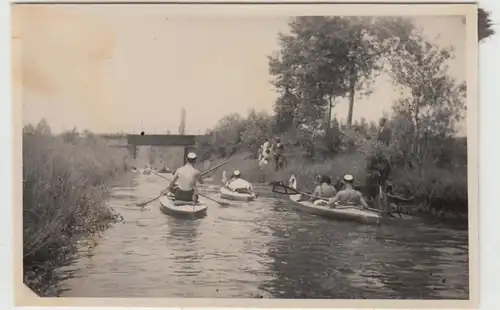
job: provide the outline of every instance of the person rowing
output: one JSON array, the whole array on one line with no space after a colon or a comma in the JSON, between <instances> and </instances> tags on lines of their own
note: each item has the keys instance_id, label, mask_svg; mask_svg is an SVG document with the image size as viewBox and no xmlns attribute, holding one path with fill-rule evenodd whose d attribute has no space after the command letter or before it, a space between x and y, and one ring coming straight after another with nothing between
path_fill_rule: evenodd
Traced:
<instances>
[{"instance_id":1,"label":"person rowing","mask_svg":"<svg viewBox=\"0 0 500 310\"><path fill-rule=\"evenodd\" d=\"M197 157L195 153L189 153L186 160L186 164L175 171L174 176L169 186L174 195L175 200L186 201L198 201L198 197L196 189L196 183L204 184L200 171L195 168L194 165L196 162Z\"/></svg>"},{"instance_id":2,"label":"person rowing","mask_svg":"<svg viewBox=\"0 0 500 310\"><path fill-rule=\"evenodd\" d=\"M328 204L333 208L337 205L349 206L353 205L356 206L360 206L365 209L369 207L362 195L359 191L355 190L353 185L354 179L352 175L348 174L344 176L343 181L344 185L344 189L340 190L332 199L330 199Z\"/></svg>"},{"instance_id":3,"label":"person rowing","mask_svg":"<svg viewBox=\"0 0 500 310\"><path fill-rule=\"evenodd\" d=\"M320 177L319 175L319 183L316 187L314 191L310 200L316 204L319 204L324 201L332 198L336 196L337 192L337 190L331 184L331 179L330 177L325 175L321 175Z\"/></svg>"},{"instance_id":4,"label":"person rowing","mask_svg":"<svg viewBox=\"0 0 500 310\"><path fill-rule=\"evenodd\" d=\"M231 191L239 193L252 194L254 193L254 190L252 184L245 180L241 178L241 173L239 170L235 170L232 175L229 179L225 181L225 186Z\"/></svg>"}]
</instances>

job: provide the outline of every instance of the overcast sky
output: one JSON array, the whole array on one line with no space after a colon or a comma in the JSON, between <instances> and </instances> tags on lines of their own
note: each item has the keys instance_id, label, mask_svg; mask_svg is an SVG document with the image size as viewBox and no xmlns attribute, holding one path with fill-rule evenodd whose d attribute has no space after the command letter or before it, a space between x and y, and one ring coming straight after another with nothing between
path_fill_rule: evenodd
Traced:
<instances>
[{"instance_id":1,"label":"overcast sky","mask_svg":"<svg viewBox=\"0 0 500 310\"><path fill-rule=\"evenodd\" d=\"M36 123L42 118L46 118L54 131L73 128L86 129L96 132L117 132L122 130L128 133L143 131L151 133L177 132L182 108L186 108L188 133L201 133L215 124L223 115L236 112L244 115L252 108L271 112L276 97L268 70L268 55L279 49L277 38L279 31L287 31L287 16L205 17L171 17L167 6L95 6L91 5L71 6L26 6L17 9L14 35L18 48L22 48L22 61L15 73L14 86L22 85L23 123ZM450 74L460 80L465 80L465 26L459 16L427 16L414 19L429 37L440 44L453 46L457 57L450 65ZM355 102L354 119L365 118L372 121L390 110L392 102L399 93L384 74L377 80L373 95ZM345 119L347 114L347 100L343 100L333 111L340 118Z\"/></svg>"}]
</instances>

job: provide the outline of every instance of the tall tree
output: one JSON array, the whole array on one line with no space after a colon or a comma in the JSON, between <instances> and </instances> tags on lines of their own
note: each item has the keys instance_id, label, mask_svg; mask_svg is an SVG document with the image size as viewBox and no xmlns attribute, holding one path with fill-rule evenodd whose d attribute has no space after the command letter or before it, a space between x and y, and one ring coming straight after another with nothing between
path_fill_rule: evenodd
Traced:
<instances>
[{"instance_id":1,"label":"tall tree","mask_svg":"<svg viewBox=\"0 0 500 310\"><path fill-rule=\"evenodd\" d=\"M411 122L412 148L411 152L422 161L428 149L426 146L429 138L444 139L454 134L456 130L455 124L462 119L465 106L465 96L466 90L465 83L460 83L450 76L448 72L448 61L454 57L453 50L449 48L442 48L427 41L422 34L415 33L404 45L397 57L392 58L392 74L394 83L400 87L404 95L394 106L395 114L405 117Z\"/></svg>"},{"instance_id":2,"label":"tall tree","mask_svg":"<svg viewBox=\"0 0 500 310\"><path fill-rule=\"evenodd\" d=\"M281 47L279 52L270 57L269 61L270 73L276 77L273 82L281 96L276 103L277 115L283 114L287 116L287 124L291 125L291 117L299 123L305 123L310 126L314 124L318 118L324 120L323 124L330 125L331 113L336 98L349 95L349 104L348 125L352 122L355 95L363 95L370 91L373 80L383 67L382 58L391 53L398 47L399 37L407 38L413 29L413 25L410 20L401 18L349 17L298 17L289 22L290 34L280 34L279 39Z\"/></svg>"},{"instance_id":3,"label":"tall tree","mask_svg":"<svg viewBox=\"0 0 500 310\"><path fill-rule=\"evenodd\" d=\"M489 37L495 34L495 30L491 27L493 27L493 23L491 19L491 13L479 7L478 12L478 36L479 42L480 42Z\"/></svg>"}]
</instances>

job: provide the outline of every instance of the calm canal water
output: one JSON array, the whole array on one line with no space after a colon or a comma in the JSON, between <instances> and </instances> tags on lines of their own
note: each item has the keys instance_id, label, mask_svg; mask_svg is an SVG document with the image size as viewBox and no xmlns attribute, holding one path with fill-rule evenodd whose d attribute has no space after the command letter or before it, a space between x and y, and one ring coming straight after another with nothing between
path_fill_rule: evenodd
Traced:
<instances>
[{"instance_id":1,"label":"calm canal water","mask_svg":"<svg viewBox=\"0 0 500 310\"><path fill-rule=\"evenodd\" d=\"M208 217L194 221L177 219L161 214L158 200L141 210L135 203L153 197L168 184L157 176L139 175L130 187L114 189L109 204L123 216L125 222L115 225L100 236L81 245L80 258L62 271L72 276L63 282L63 297L179 297L276 298L321 298L358 299L365 298L468 299L468 231L427 224L419 220L406 220L376 227L337 222L295 211L279 200L261 197L258 201L247 203L236 202L230 207L209 206ZM210 193L211 197L218 198L217 193Z\"/></svg>"}]
</instances>

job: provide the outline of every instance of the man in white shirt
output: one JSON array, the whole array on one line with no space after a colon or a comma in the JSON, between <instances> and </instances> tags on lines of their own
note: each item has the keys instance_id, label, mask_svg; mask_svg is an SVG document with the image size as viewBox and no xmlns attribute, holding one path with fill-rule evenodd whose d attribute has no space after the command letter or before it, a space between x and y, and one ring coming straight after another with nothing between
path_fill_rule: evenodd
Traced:
<instances>
[{"instance_id":1,"label":"man in white shirt","mask_svg":"<svg viewBox=\"0 0 500 310\"><path fill-rule=\"evenodd\" d=\"M252 194L254 191L252 184L245 180L241 178L241 173L239 170L235 170L232 175L230 179L225 183L226 187L232 191L240 193L245 193Z\"/></svg>"}]
</instances>

